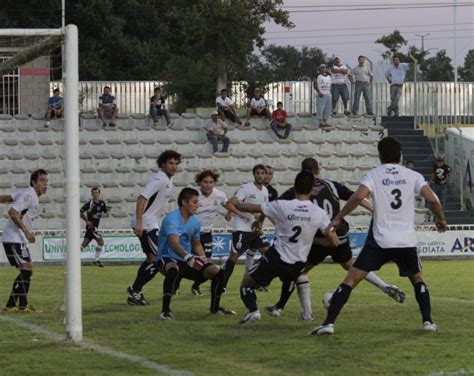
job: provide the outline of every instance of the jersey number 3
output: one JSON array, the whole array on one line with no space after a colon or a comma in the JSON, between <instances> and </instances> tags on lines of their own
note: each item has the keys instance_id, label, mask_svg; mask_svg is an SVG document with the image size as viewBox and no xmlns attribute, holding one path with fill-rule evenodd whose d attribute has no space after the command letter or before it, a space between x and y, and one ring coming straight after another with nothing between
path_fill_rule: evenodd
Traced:
<instances>
[{"instance_id":1,"label":"jersey number 3","mask_svg":"<svg viewBox=\"0 0 474 376\"><path fill-rule=\"evenodd\" d=\"M298 241L298 237L301 233L302 232L302 228L299 226L294 226L292 229L292 230L294 233L289 239L290 242L293 243L297 243Z\"/></svg>"},{"instance_id":2,"label":"jersey number 3","mask_svg":"<svg viewBox=\"0 0 474 376\"><path fill-rule=\"evenodd\" d=\"M393 200L390 204L393 209L399 209L402 205L401 195L401 191L399 189L395 189L391 191L391 195L395 196L394 197L394 202Z\"/></svg>"}]
</instances>

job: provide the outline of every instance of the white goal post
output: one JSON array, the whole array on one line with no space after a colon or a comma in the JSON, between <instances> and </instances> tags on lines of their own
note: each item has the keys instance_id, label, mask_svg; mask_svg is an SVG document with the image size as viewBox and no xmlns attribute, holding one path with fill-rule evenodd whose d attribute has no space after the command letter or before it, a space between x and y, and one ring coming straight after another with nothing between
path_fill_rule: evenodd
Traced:
<instances>
[{"instance_id":1,"label":"white goal post","mask_svg":"<svg viewBox=\"0 0 474 376\"><path fill-rule=\"evenodd\" d=\"M31 37L34 41L19 53L0 63L0 72L7 72L43 54L64 39L64 95L65 113L64 134L65 166L64 176L66 200L65 204L66 210L66 241L67 249L66 272L66 336L74 341L81 341L83 333L82 316L82 297L80 247L80 189L79 146L79 114L78 33L78 28L74 25L68 25L63 28L55 29L0 29L0 37Z\"/></svg>"}]
</instances>

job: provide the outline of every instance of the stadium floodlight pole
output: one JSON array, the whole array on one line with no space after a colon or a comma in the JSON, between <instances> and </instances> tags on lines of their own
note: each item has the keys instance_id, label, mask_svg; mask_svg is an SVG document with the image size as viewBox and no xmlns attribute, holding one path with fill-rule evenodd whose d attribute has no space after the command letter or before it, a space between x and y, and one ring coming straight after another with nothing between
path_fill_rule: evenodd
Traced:
<instances>
[{"instance_id":1,"label":"stadium floodlight pole","mask_svg":"<svg viewBox=\"0 0 474 376\"><path fill-rule=\"evenodd\" d=\"M64 95L65 101L65 124L64 128L66 160L65 178L66 198L66 218L67 222L66 233L66 247L67 251L66 264L67 277L66 320L66 336L74 341L81 341L83 332L82 319L82 302L80 244L80 218L78 214L80 210L79 144L79 119L78 96L79 89L78 70L78 30L76 25L68 25L64 28L65 34L65 91Z\"/></svg>"}]
</instances>

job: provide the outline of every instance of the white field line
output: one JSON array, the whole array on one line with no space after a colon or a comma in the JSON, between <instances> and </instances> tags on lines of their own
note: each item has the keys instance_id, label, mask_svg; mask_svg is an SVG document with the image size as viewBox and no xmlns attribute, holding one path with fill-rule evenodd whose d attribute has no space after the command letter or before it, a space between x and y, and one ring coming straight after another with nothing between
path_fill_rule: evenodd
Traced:
<instances>
[{"instance_id":1,"label":"white field line","mask_svg":"<svg viewBox=\"0 0 474 376\"><path fill-rule=\"evenodd\" d=\"M449 302L467 304L474 304L474 300L444 297L430 296L430 299L433 301ZM386 295L382 292L372 292L358 291L358 289L357 289L353 291L357 293L357 294L370 295ZM406 293L406 297L409 298L414 297Z\"/></svg>"},{"instance_id":2,"label":"white field line","mask_svg":"<svg viewBox=\"0 0 474 376\"><path fill-rule=\"evenodd\" d=\"M193 373L185 371L176 370L162 364L148 360L139 356L130 354L123 352L114 350L100 345L88 343L84 341L81 342L67 341L64 335L59 334L36 325L19 320L11 317L7 317L4 315L0 315L0 321L8 322L20 327L27 329L36 334L42 335L57 342L65 342L83 349L95 351L95 352L124 360L130 363L134 363L140 366L161 372L166 375L175 376L192 376Z\"/></svg>"},{"instance_id":3,"label":"white field line","mask_svg":"<svg viewBox=\"0 0 474 376\"><path fill-rule=\"evenodd\" d=\"M465 376L472 375L470 376L474 375L474 371L465 369L460 369L462 370L454 371L439 371L431 373L427 376L452 376L465 375Z\"/></svg>"}]
</instances>

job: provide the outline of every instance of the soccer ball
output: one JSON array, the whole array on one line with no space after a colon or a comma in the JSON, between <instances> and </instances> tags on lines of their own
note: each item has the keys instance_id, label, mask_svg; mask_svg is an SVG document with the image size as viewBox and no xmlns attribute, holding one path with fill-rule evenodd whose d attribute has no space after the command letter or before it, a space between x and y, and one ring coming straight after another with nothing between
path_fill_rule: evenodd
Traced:
<instances>
[{"instance_id":1,"label":"soccer ball","mask_svg":"<svg viewBox=\"0 0 474 376\"><path fill-rule=\"evenodd\" d=\"M336 290L332 290L325 293L324 294L322 299L322 303L325 308L328 309L330 305L333 295L335 291Z\"/></svg>"}]
</instances>

